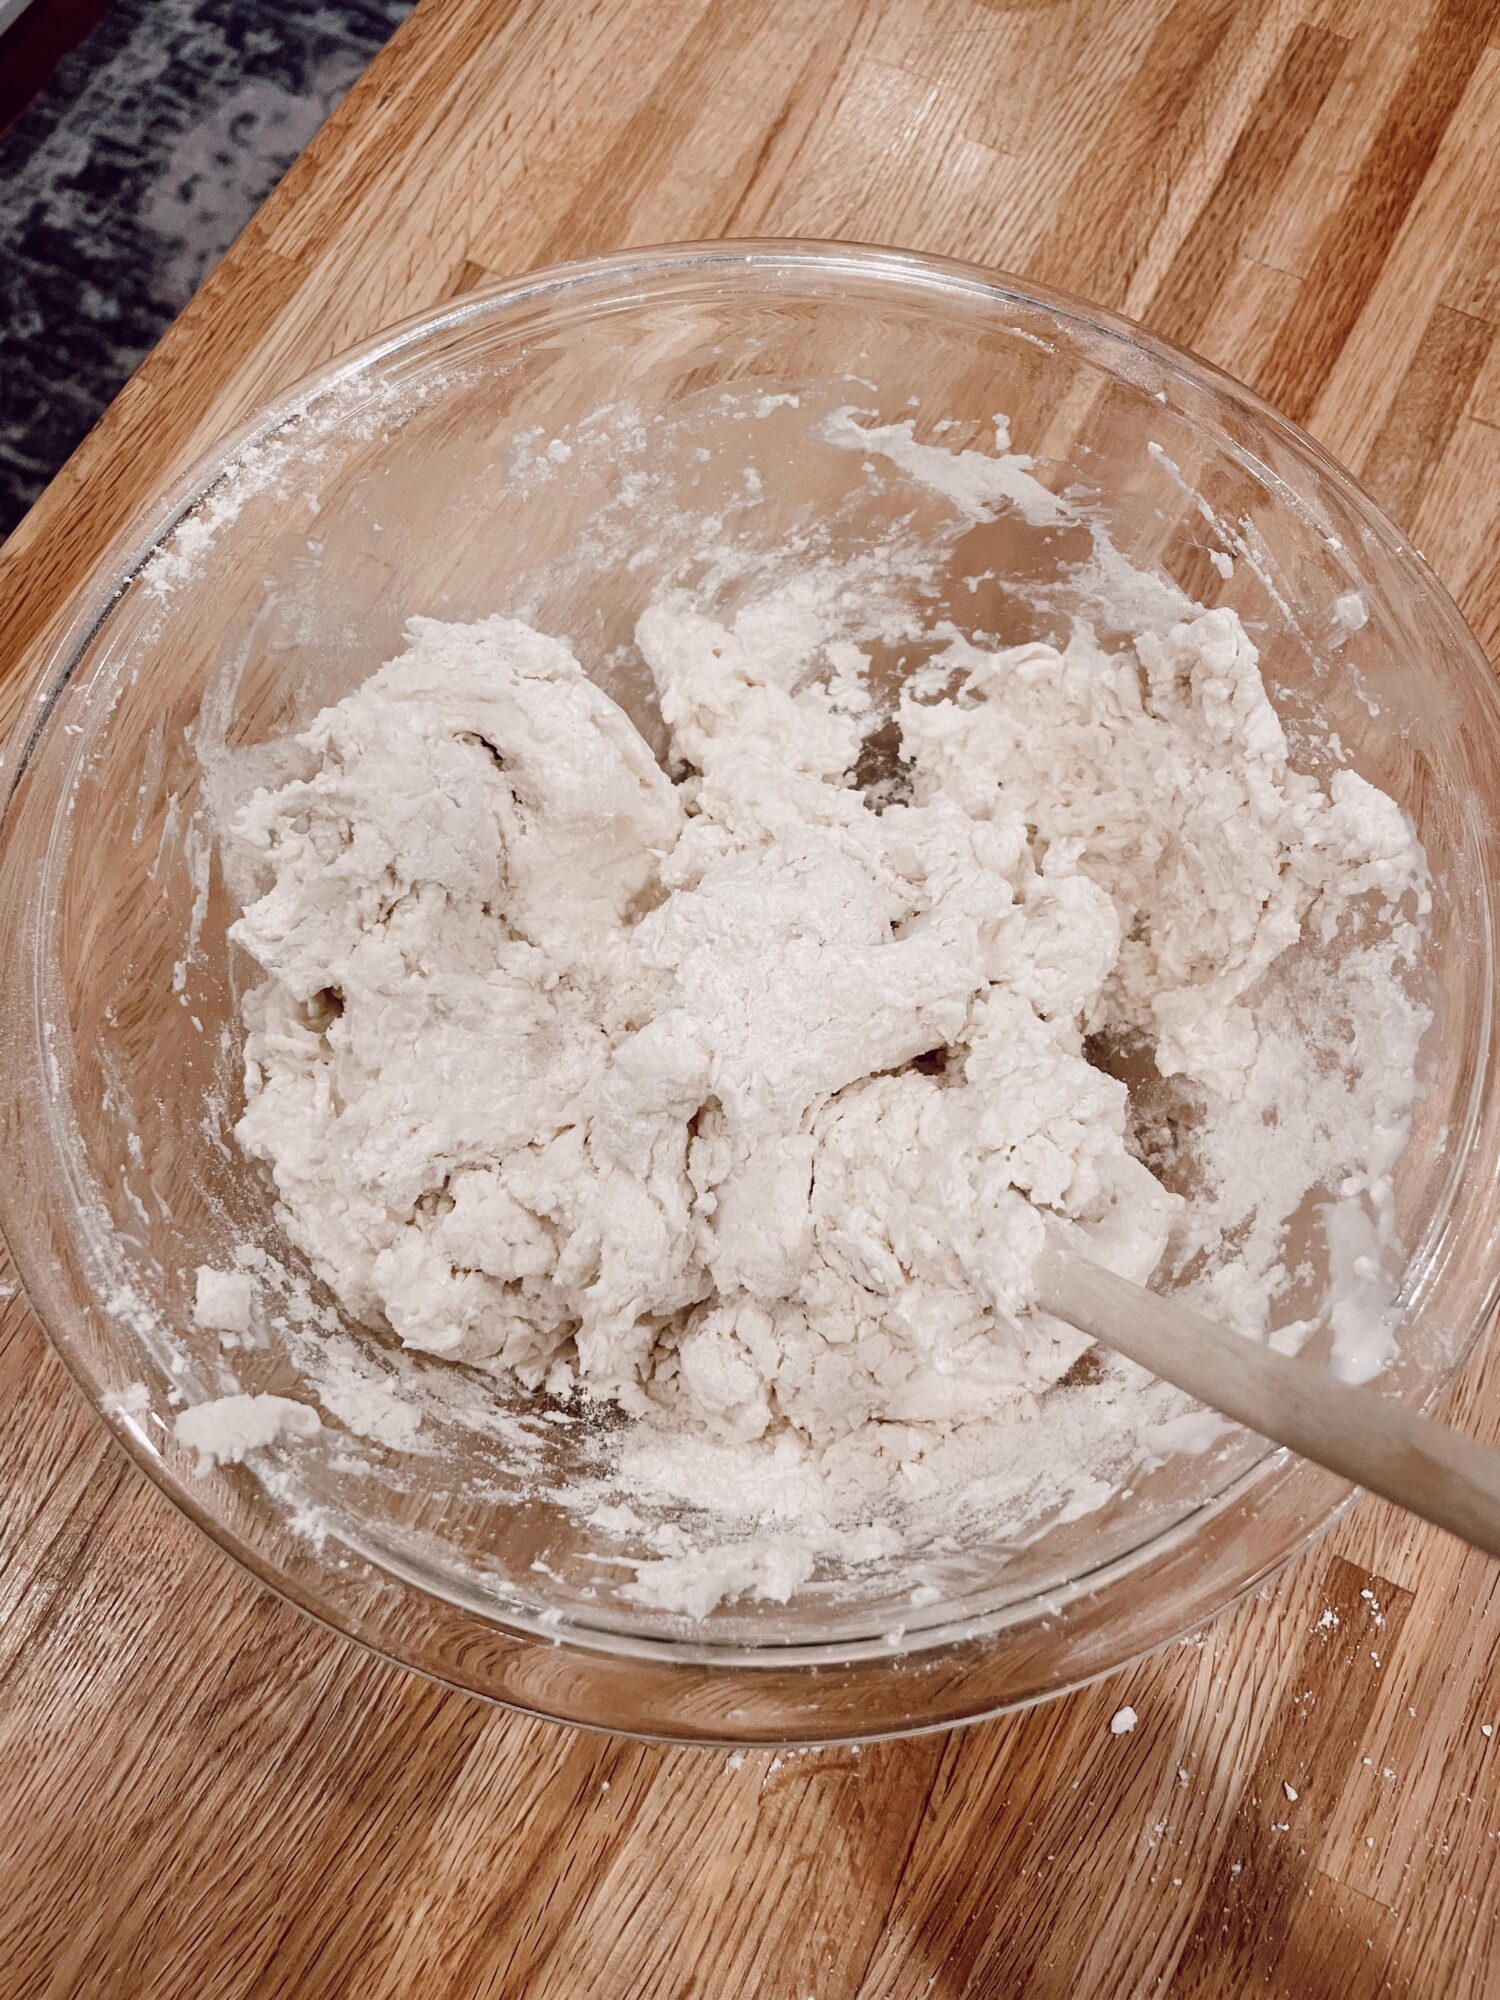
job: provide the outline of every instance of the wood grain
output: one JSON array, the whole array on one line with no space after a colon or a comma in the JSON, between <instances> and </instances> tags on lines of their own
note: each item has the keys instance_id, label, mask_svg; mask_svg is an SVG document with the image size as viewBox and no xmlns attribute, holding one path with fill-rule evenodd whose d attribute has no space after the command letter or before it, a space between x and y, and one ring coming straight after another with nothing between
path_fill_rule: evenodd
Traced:
<instances>
[{"instance_id":1,"label":"wood grain","mask_svg":"<svg viewBox=\"0 0 1500 2000\"><path fill-rule=\"evenodd\" d=\"M982 1996L1494 1995L1499 1992L1500 1600L1495 1567L1367 1502L1314 1554L1201 1634L1062 1702L941 1738L784 1758L658 1749L516 1720L420 1682L311 1627L216 1556L102 1439L17 1296L0 1316L0 1885L0 1994L61 1996L436 1995L904 2000ZM797 232L900 242L997 263L1121 307L1248 377L1347 456L1424 547L1492 648L1500 644L1500 12L1478 0L578 0L425 0L28 517L0 559L0 725L21 701L21 662L149 491L260 399L375 327L482 280L564 256L693 235ZM1492 1441L1500 1436L1500 1359L1473 1365L1447 1414ZM1117 1738L1108 1720L1128 1702L1141 1720Z\"/></svg>"}]
</instances>

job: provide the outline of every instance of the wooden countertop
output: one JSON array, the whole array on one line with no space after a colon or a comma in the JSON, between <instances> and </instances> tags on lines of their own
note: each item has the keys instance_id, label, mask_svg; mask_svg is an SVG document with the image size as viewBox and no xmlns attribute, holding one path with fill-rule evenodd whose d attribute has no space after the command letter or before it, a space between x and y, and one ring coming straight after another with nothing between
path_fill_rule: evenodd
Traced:
<instances>
[{"instance_id":1,"label":"wooden countertop","mask_svg":"<svg viewBox=\"0 0 1500 2000\"><path fill-rule=\"evenodd\" d=\"M528 1996L528 2000L953 2000L960 1996L1500 1994L1500 1598L1495 1567L1367 1502L1317 1552L1193 1639L1036 1712L913 1742L785 1757L642 1747L512 1718L382 1664L307 1622L220 1558L125 1461L82 1407L18 1295L0 1319L0 1995ZM162 473L279 386L375 328L491 275L627 244L730 233L796 233L890 241L984 260L1114 305L1253 382L1358 470L1433 560L1493 653L1500 647L1500 7L1465 0L425 0L19 529L0 562L0 722L15 712L18 662ZM1449 1406L1456 1422L1500 1439L1500 1349L1493 1342ZM1114 1738L1109 1717L1129 1702L1140 1722Z\"/></svg>"}]
</instances>

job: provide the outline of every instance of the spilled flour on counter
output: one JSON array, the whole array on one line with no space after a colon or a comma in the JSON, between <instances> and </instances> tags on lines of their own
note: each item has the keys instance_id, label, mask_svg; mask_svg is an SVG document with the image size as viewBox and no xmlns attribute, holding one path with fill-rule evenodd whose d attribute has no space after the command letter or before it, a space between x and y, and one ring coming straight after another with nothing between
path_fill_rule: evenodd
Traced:
<instances>
[{"instance_id":1,"label":"spilled flour on counter","mask_svg":"<svg viewBox=\"0 0 1500 2000\"><path fill-rule=\"evenodd\" d=\"M579 1498L601 1530L638 1523L631 1497L674 1498L750 1531L706 1549L669 1526L632 1587L643 1600L697 1616L740 1592L785 1600L824 1559L876 1560L896 1543L890 1496L927 1497L997 1459L1091 1343L1031 1304L1045 1210L1094 1258L1138 1282L1166 1269L1246 1333L1263 1333L1288 1276L1280 1261L1286 1223L1314 1187L1360 1201L1372 1242L1385 1228L1425 1016L1398 981L1425 897L1421 850L1394 802L1346 769L1324 785L1295 769L1246 633L1230 610L1207 611L1112 654L1081 629L1067 646L992 650L953 631L883 709L856 646L764 602L721 624L671 596L648 606L636 629L672 746L665 767L561 640L499 616L464 625L413 619L404 651L298 736L303 774L254 794L235 824L267 884L231 932L266 974L244 1003L246 1106L236 1137L274 1176L283 1228L347 1311L418 1350L629 1415L610 1476ZM1319 1038L1282 960L1340 942L1337 1021ZM1133 1064L1182 1119L1137 1117L1119 1070ZM1066 1498L1076 1513L1094 1504L1084 1438ZM870 740L895 728L900 751L868 776Z\"/></svg>"}]
</instances>

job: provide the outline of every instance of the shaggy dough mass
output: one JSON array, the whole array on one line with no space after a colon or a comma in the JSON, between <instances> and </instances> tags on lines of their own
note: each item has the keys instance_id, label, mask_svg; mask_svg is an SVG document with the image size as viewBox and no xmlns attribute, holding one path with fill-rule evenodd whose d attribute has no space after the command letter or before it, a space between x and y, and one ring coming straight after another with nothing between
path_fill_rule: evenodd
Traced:
<instances>
[{"instance_id":1,"label":"shaggy dough mass","mask_svg":"<svg viewBox=\"0 0 1500 2000\"><path fill-rule=\"evenodd\" d=\"M1114 656L1089 641L989 652L955 635L899 701L900 782L873 793L851 775L876 721L854 648L776 643L753 618L732 629L667 602L646 611L637 633L671 737L673 780L562 643L500 616L461 626L414 619L405 651L302 733L306 775L253 797L235 830L262 853L270 885L233 931L269 975L249 1000L242 1147L271 1166L287 1231L351 1313L390 1325L408 1346L480 1362L531 1385L574 1386L729 1441L794 1431L820 1451L872 1424L948 1424L1010 1411L1067 1372L1087 1342L1027 1306L1043 1208L1069 1219L1098 1259L1138 1280L1157 1265L1181 1204L1128 1149L1126 1087L1087 1059L1090 1035L1140 1040L1212 1105L1242 1093L1257 1050L1254 984L1304 932L1329 934L1351 897L1397 898L1418 880L1421 855L1397 806L1348 770L1323 786L1293 770L1248 637L1229 610L1208 611Z\"/></svg>"}]
</instances>

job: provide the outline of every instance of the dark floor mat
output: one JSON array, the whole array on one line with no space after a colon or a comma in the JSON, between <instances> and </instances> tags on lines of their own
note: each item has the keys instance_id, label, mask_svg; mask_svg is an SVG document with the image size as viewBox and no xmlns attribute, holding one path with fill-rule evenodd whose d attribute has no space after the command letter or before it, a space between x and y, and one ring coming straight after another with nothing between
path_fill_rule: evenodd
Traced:
<instances>
[{"instance_id":1,"label":"dark floor mat","mask_svg":"<svg viewBox=\"0 0 1500 2000\"><path fill-rule=\"evenodd\" d=\"M9 532L410 8L413 0L322 0L322 4L267 7L242 0L120 0L105 20L60 66L40 96L0 141L0 536Z\"/></svg>"}]
</instances>

